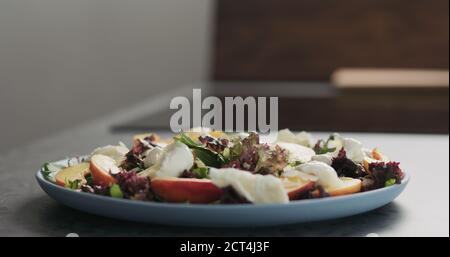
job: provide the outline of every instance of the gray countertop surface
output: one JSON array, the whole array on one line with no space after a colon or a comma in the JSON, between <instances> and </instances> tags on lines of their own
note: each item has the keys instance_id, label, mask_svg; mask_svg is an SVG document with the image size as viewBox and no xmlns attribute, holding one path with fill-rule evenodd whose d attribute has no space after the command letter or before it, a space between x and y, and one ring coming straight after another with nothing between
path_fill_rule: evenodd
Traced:
<instances>
[{"instance_id":1,"label":"gray countertop surface","mask_svg":"<svg viewBox=\"0 0 450 257\"><path fill-rule=\"evenodd\" d=\"M113 144L120 140L129 144L131 140L131 133L110 133L110 126L128 119L133 119L166 106L172 94L168 94L121 111L32 142L0 155L0 236L64 236L70 233L76 233L81 236L365 236L369 234L383 236L449 236L449 135L381 134L344 133L344 135L359 139L366 146L377 146L392 158L401 162L401 167L411 174L411 181L405 191L392 203L371 212L351 217L328 221L260 228L197 228L144 224L100 217L68 208L47 196L39 187L34 177L35 173L43 162L62 159L68 156L75 156L89 153L94 148L101 145ZM323 133L312 133L319 138L326 135Z\"/></svg>"}]
</instances>

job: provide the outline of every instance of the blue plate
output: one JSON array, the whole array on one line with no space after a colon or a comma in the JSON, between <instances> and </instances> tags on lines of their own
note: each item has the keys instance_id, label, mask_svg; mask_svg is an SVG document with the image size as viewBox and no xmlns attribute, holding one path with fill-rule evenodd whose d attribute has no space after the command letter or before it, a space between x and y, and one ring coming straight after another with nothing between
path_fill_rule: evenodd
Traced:
<instances>
[{"instance_id":1,"label":"blue plate","mask_svg":"<svg viewBox=\"0 0 450 257\"><path fill-rule=\"evenodd\" d=\"M114 198L75 191L58 186L44 179L41 173L37 172L36 177L39 184L46 193L58 202L75 209L94 214L114 218L142 222L175 225L213 227L234 227L279 225L340 218L374 210L393 201L405 188L409 181L409 175L405 173L405 177L402 184L367 192L358 193L350 195L318 199L313 199L294 201L287 204L266 204L254 205L248 204L226 205L188 204L145 202Z\"/></svg>"}]
</instances>

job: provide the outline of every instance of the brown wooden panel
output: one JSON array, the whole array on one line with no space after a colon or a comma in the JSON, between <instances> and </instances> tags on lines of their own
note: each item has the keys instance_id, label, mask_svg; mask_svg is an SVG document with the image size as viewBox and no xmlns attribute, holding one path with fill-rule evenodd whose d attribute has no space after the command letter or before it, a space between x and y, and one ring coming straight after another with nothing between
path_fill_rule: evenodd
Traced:
<instances>
[{"instance_id":1,"label":"brown wooden panel","mask_svg":"<svg viewBox=\"0 0 450 257\"><path fill-rule=\"evenodd\" d=\"M326 80L335 68L344 67L382 67L405 68L433 68L448 69L449 63L449 37L448 0L303 0L289 1L267 0L250 0L240 1L218 0L215 39L213 78L217 80Z\"/></svg>"},{"instance_id":2,"label":"brown wooden panel","mask_svg":"<svg viewBox=\"0 0 450 257\"><path fill-rule=\"evenodd\" d=\"M212 95L222 98L228 96L270 96L279 95L279 128L290 128L294 130L329 131L389 132L416 133L449 133L449 92L448 88L435 89L425 88L408 89L404 88L390 89L359 89L337 90L332 85L324 83L290 83L268 82L264 83L246 82L222 82L211 84L208 89L203 91L204 97ZM128 130L145 131L153 131L157 129L168 129L170 117L175 111L168 108L164 112L145 116L123 124L112 127L114 131ZM283 92L277 95L277 91Z\"/></svg>"}]
</instances>

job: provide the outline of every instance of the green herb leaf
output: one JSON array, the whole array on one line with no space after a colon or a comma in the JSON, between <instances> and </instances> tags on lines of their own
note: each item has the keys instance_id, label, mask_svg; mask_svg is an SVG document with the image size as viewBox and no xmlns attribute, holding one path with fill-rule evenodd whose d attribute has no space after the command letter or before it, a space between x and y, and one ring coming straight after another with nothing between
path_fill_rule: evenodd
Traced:
<instances>
[{"instance_id":1,"label":"green herb leaf","mask_svg":"<svg viewBox=\"0 0 450 257\"><path fill-rule=\"evenodd\" d=\"M88 185L94 184L93 183L93 181L92 174L90 173L86 175L85 178Z\"/></svg>"},{"instance_id":2,"label":"green herb leaf","mask_svg":"<svg viewBox=\"0 0 450 257\"><path fill-rule=\"evenodd\" d=\"M228 147L224 149L222 153L222 155L225 157L223 158L230 159L230 147L229 149Z\"/></svg>"},{"instance_id":3,"label":"green herb leaf","mask_svg":"<svg viewBox=\"0 0 450 257\"><path fill-rule=\"evenodd\" d=\"M336 150L336 148L329 148L326 146L325 146L322 148L317 152L315 153L318 154L324 154L332 152L335 152Z\"/></svg>"},{"instance_id":4,"label":"green herb leaf","mask_svg":"<svg viewBox=\"0 0 450 257\"><path fill-rule=\"evenodd\" d=\"M55 179L54 177L58 171L59 171L63 168L65 168L61 165L57 165L53 163L45 162L41 167L41 173L45 179L51 182L55 183Z\"/></svg>"},{"instance_id":5,"label":"green herb leaf","mask_svg":"<svg viewBox=\"0 0 450 257\"><path fill-rule=\"evenodd\" d=\"M79 179L75 179L77 180L69 181L71 180L66 180L65 183L65 187L71 189L75 190L80 188L81 184L81 180Z\"/></svg>"},{"instance_id":6,"label":"green herb leaf","mask_svg":"<svg viewBox=\"0 0 450 257\"><path fill-rule=\"evenodd\" d=\"M207 178L208 176L209 168L205 167L197 167L199 168L194 168L193 171L197 176L199 178Z\"/></svg>"},{"instance_id":7,"label":"green herb leaf","mask_svg":"<svg viewBox=\"0 0 450 257\"><path fill-rule=\"evenodd\" d=\"M195 148L197 149L193 149L193 151L196 157L202 161L206 166L212 167L219 168L224 164L226 163L225 159L220 154L216 153L213 152L207 149L201 148Z\"/></svg>"},{"instance_id":8,"label":"green herb leaf","mask_svg":"<svg viewBox=\"0 0 450 257\"><path fill-rule=\"evenodd\" d=\"M182 132L175 138L175 139L186 145L190 148L203 148L201 144L197 143L194 141L188 136Z\"/></svg>"},{"instance_id":9,"label":"green herb leaf","mask_svg":"<svg viewBox=\"0 0 450 257\"><path fill-rule=\"evenodd\" d=\"M121 190L119 185L115 184L113 184L110 188L110 193L111 197L118 198L123 198L123 194Z\"/></svg>"},{"instance_id":10,"label":"green herb leaf","mask_svg":"<svg viewBox=\"0 0 450 257\"><path fill-rule=\"evenodd\" d=\"M295 167L300 165L303 164L302 162L297 160L297 161L290 162L288 165L292 167Z\"/></svg>"},{"instance_id":11,"label":"green herb leaf","mask_svg":"<svg viewBox=\"0 0 450 257\"><path fill-rule=\"evenodd\" d=\"M392 179L388 179L385 183L385 187L388 187L393 185L396 184L396 179L394 178L390 178Z\"/></svg>"},{"instance_id":12,"label":"green herb leaf","mask_svg":"<svg viewBox=\"0 0 450 257\"><path fill-rule=\"evenodd\" d=\"M41 166L41 172L45 179L48 180L49 180L49 176L51 172L49 171L48 167L49 163L47 162L45 163Z\"/></svg>"},{"instance_id":13,"label":"green herb leaf","mask_svg":"<svg viewBox=\"0 0 450 257\"><path fill-rule=\"evenodd\" d=\"M202 145L195 142L189 137L183 133L178 134L174 139L186 145L190 148L194 150L193 151L196 157L200 160L207 166L218 168L222 167L226 162L227 164L227 159L221 154L213 151L204 147Z\"/></svg>"},{"instance_id":14,"label":"green herb leaf","mask_svg":"<svg viewBox=\"0 0 450 257\"><path fill-rule=\"evenodd\" d=\"M240 140L238 141L233 142L233 146L230 149L230 155L229 159L233 160L234 159L239 158L242 152L242 143Z\"/></svg>"},{"instance_id":15,"label":"green herb leaf","mask_svg":"<svg viewBox=\"0 0 450 257\"><path fill-rule=\"evenodd\" d=\"M337 151L336 150L336 147L330 148L328 146L329 142L336 139L334 134L331 134L328 138L323 144L322 146L314 147L313 151L314 150L316 154L324 154ZM323 142L323 140L318 141L321 142Z\"/></svg>"}]
</instances>

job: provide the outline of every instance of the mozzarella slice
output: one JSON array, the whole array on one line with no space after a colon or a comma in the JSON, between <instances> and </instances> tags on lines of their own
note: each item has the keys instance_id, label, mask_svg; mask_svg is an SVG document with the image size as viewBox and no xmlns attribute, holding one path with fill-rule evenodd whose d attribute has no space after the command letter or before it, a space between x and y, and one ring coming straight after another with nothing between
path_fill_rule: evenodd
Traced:
<instances>
[{"instance_id":1,"label":"mozzarella slice","mask_svg":"<svg viewBox=\"0 0 450 257\"><path fill-rule=\"evenodd\" d=\"M309 174L302 172L301 172L292 167L288 167L290 168L285 168L285 169L282 174L282 178L283 177L291 179L299 179L305 181L312 181L316 182L318 179L318 177L314 175Z\"/></svg>"},{"instance_id":2,"label":"mozzarella slice","mask_svg":"<svg viewBox=\"0 0 450 257\"><path fill-rule=\"evenodd\" d=\"M220 169L210 168L209 175L212 183L221 188L229 186L233 187L238 193L249 201L256 204L271 203L289 203L289 198L281 180L271 175L267 175L253 174L249 172L232 168Z\"/></svg>"},{"instance_id":3,"label":"mozzarella slice","mask_svg":"<svg viewBox=\"0 0 450 257\"><path fill-rule=\"evenodd\" d=\"M339 178L335 170L330 166L322 162L316 161L311 161L311 162L300 165L295 168L299 171L317 177L317 183L327 189L335 188L339 188L343 186L343 182Z\"/></svg>"},{"instance_id":4,"label":"mozzarella slice","mask_svg":"<svg viewBox=\"0 0 450 257\"><path fill-rule=\"evenodd\" d=\"M333 140L329 140L327 146L328 144L328 148L336 148L336 152L338 152L343 146L343 142L344 138L339 134L338 133L334 133L332 134L334 138Z\"/></svg>"},{"instance_id":5,"label":"mozzarella slice","mask_svg":"<svg viewBox=\"0 0 450 257\"><path fill-rule=\"evenodd\" d=\"M305 146L310 146L313 144L313 140L312 135L304 131L301 132L296 135L293 133L288 129L284 129L279 131L278 132L276 142L281 142L299 144Z\"/></svg>"},{"instance_id":6,"label":"mozzarella slice","mask_svg":"<svg viewBox=\"0 0 450 257\"><path fill-rule=\"evenodd\" d=\"M294 134L288 129L285 129L278 131L276 142L282 142L299 144L300 143Z\"/></svg>"},{"instance_id":7,"label":"mozzarella slice","mask_svg":"<svg viewBox=\"0 0 450 257\"><path fill-rule=\"evenodd\" d=\"M112 175L118 174L121 170L117 165L117 162L112 158L108 156L100 154L97 154L92 156L91 160L91 164L96 166L99 170Z\"/></svg>"},{"instance_id":8,"label":"mozzarella slice","mask_svg":"<svg viewBox=\"0 0 450 257\"><path fill-rule=\"evenodd\" d=\"M154 148L148 150L144 153L145 157L143 160L144 164L145 165L143 166L147 168L155 164L159 163L163 155L163 149L162 149L158 147L154 147Z\"/></svg>"},{"instance_id":9,"label":"mozzarella slice","mask_svg":"<svg viewBox=\"0 0 450 257\"><path fill-rule=\"evenodd\" d=\"M314 144L314 140L311 134L305 131L300 131L296 136L300 143L301 144L305 146L312 147Z\"/></svg>"},{"instance_id":10,"label":"mozzarella slice","mask_svg":"<svg viewBox=\"0 0 450 257\"><path fill-rule=\"evenodd\" d=\"M160 164L153 164L155 165L151 166L144 170L138 173L138 176L149 177L151 179L155 178L157 173L160 169Z\"/></svg>"},{"instance_id":11,"label":"mozzarella slice","mask_svg":"<svg viewBox=\"0 0 450 257\"><path fill-rule=\"evenodd\" d=\"M316 161L322 162L328 165L331 165L332 163L332 159L337 156L337 152L332 152L334 153L328 153L316 155L312 156L311 160Z\"/></svg>"},{"instance_id":12,"label":"mozzarella slice","mask_svg":"<svg viewBox=\"0 0 450 257\"><path fill-rule=\"evenodd\" d=\"M184 144L175 140L174 142L165 147L162 154L159 165L159 169L156 173L156 177L179 177L184 170L188 170L192 167L194 162L194 158L192 153L190 149Z\"/></svg>"},{"instance_id":13,"label":"mozzarella slice","mask_svg":"<svg viewBox=\"0 0 450 257\"><path fill-rule=\"evenodd\" d=\"M90 155L91 158L94 155L99 154L107 156L113 159L117 163L119 163L125 159L126 152L127 154L129 150L123 143L120 142L119 145L109 145L101 147L96 148Z\"/></svg>"},{"instance_id":14,"label":"mozzarella slice","mask_svg":"<svg viewBox=\"0 0 450 257\"><path fill-rule=\"evenodd\" d=\"M290 143L280 142L275 144L279 145L279 146L283 149L287 150L288 154L288 158L289 162L298 161L302 162L303 163L310 161L313 155L314 157L315 153L312 149L301 145Z\"/></svg>"},{"instance_id":15,"label":"mozzarella slice","mask_svg":"<svg viewBox=\"0 0 450 257\"><path fill-rule=\"evenodd\" d=\"M352 138L344 138L343 142L343 146L346 152L347 158L351 159L353 162L358 163L362 163L365 157L363 149L362 144L361 142Z\"/></svg>"},{"instance_id":16,"label":"mozzarella slice","mask_svg":"<svg viewBox=\"0 0 450 257\"><path fill-rule=\"evenodd\" d=\"M311 160L322 162L328 165L331 165L332 159L338 156L339 151L343 148L346 152L346 156L351 160L356 163L362 163L366 155L362 146L361 142L352 138L343 138L337 135L336 135L334 140L330 141L328 144L328 148L335 148L337 149L333 152L322 154L312 156Z\"/></svg>"}]
</instances>

